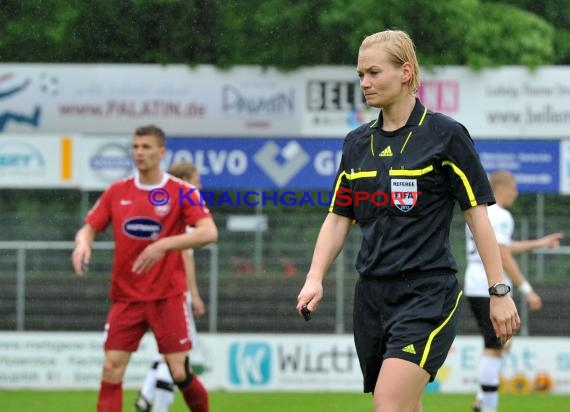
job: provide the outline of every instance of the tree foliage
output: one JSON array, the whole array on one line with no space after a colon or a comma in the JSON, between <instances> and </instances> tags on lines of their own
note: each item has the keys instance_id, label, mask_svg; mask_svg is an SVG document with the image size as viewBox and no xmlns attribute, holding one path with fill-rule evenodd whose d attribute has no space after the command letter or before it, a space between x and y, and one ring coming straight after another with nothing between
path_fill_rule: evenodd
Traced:
<instances>
[{"instance_id":1,"label":"tree foliage","mask_svg":"<svg viewBox=\"0 0 570 412\"><path fill-rule=\"evenodd\" d=\"M413 0L404 2L399 0L358 0L350 2L339 0L103 0L88 2L81 0L3 0L0 10L0 58L2 62L115 63L212 64L223 67L239 64L253 64L286 68L325 64L354 64L358 47L364 36L388 28L401 29L409 32L416 44L421 65L467 65L475 68L505 65L525 65L531 67L542 65L567 63L570 59L570 9L564 0L541 2L526 0L487 1L475 0Z\"/></svg>"},{"instance_id":2,"label":"tree foliage","mask_svg":"<svg viewBox=\"0 0 570 412\"><path fill-rule=\"evenodd\" d=\"M570 64L570 2L563 0L550 0L546 1L526 0L491 0L492 3L506 3L535 14L543 18L551 24L554 28L554 52L556 64L566 65Z\"/></svg>"},{"instance_id":3,"label":"tree foliage","mask_svg":"<svg viewBox=\"0 0 570 412\"><path fill-rule=\"evenodd\" d=\"M499 4L484 4L479 7L480 17L478 24L474 25L466 37L466 48L471 50L466 62L468 66L477 68L499 66L513 64L535 67L554 61L554 30L552 26L537 16L509 5ZM505 16L509 16L509 24L505 24ZM519 39L512 42L511 39Z\"/></svg>"}]
</instances>

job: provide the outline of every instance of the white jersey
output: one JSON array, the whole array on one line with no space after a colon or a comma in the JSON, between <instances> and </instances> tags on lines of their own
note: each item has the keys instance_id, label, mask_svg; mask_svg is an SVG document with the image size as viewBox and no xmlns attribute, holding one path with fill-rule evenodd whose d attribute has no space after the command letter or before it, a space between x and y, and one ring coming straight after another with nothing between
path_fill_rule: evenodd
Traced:
<instances>
[{"instance_id":1,"label":"white jersey","mask_svg":"<svg viewBox=\"0 0 570 412\"><path fill-rule=\"evenodd\" d=\"M487 277L481 258L476 248L473 237L467 225L466 226L467 266L464 283L464 292L466 296L481 297L489 297ZM489 219L499 245L510 245L512 241L512 237L514 230L514 220L510 212L496 204L487 208ZM504 272L504 276L507 283L511 284L510 280Z\"/></svg>"},{"instance_id":2,"label":"white jersey","mask_svg":"<svg viewBox=\"0 0 570 412\"><path fill-rule=\"evenodd\" d=\"M194 249L190 248L188 249L186 249L186 253L188 253L188 255L193 256L194 254ZM194 231L194 227L190 226L186 226L186 233L192 233L190 232Z\"/></svg>"},{"instance_id":3,"label":"white jersey","mask_svg":"<svg viewBox=\"0 0 570 412\"><path fill-rule=\"evenodd\" d=\"M185 293L186 299L188 319L188 322L190 330L190 337L192 341L192 348L196 348L198 345L198 335L192 308L192 297L189 291Z\"/></svg>"},{"instance_id":4,"label":"white jersey","mask_svg":"<svg viewBox=\"0 0 570 412\"><path fill-rule=\"evenodd\" d=\"M193 315L192 302L192 297L190 291L186 291L187 307L188 319L190 330L190 334L194 348L198 347L198 335L194 317ZM194 255L194 249L185 249L185 252L192 256ZM186 226L186 232L188 233L193 232L194 228L190 226Z\"/></svg>"}]
</instances>

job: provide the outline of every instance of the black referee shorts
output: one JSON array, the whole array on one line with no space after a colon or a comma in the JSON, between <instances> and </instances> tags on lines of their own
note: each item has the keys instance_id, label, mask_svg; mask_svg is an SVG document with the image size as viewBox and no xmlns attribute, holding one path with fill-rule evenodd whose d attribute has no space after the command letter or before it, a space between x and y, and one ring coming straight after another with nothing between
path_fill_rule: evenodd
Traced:
<instances>
[{"instance_id":1,"label":"black referee shorts","mask_svg":"<svg viewBox=\"0 0 570 412\"><path fill-rule=\"evenodd\" d=\"M467 300L471 308L471 310L476 320L484 339L484 347L488 349L500 349L503 347L493 328L490 318L490 297L477 297L467 296Z\"/></svg>"},{"instance_id":2,"label":"black referee shorts","mask_svg":"<svg viewBox=\"0 0 570 412\"><path fill-rule=\"evenodd\" d=\"M434 380L438 370L443 364L456 335L462 291L455 274L432 275L434 274L416 276L404 275L388 279L373 279L362 277L356 283L353 315L355 344L364 380L364 392L373 392L383 360L389 358L397 358L407 360L420 366L430 374L430 381Z\"/></svg>"}]
</instances>

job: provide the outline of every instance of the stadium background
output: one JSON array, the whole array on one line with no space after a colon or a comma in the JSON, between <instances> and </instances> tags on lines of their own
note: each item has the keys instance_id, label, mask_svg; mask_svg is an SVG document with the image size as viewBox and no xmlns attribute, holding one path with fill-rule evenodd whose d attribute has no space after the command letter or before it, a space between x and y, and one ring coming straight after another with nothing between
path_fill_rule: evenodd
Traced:
<instances>
[{"instance_id":1,"label":"stadium background","mask_svg":"<svg viewBox=\"0 0 570 412\"><path fill-rule=\"evenodd\" d=\"M221 155L242 148L251 166L260 148L275 142L275 168L307 152L311 166L321 150L329 150L325 169L335 162L345 132L357 124L375 116L362 102L351 66L325 66L283 72L256 66L243 66L221 71L205 64L191 69L177 65L160 66L44 64L18 64L33 59L28 57L0 66L0 119L0 160L1 214L0 275L4 286L0 290L0 329L6 339L17 332L92 332L100 332L107 307L106 293L111 252L104 243L96 255L87 278L79 280L72 275L69 265L70 243L76 231L85 212L112 176L116 178L117 164L96 164L88 160L97 153L96 142L124 144L135 126L155 121L167 131L172 158L186 149L192 159L211 172L203 177L205 189L220 195L242 190L277 191L328 191L331 179L325 171L297 170L289 179L259 168L237 176L230 173L231 163L223 164ZM198 329L207 334L242 334L247 339L258 339L261 334L319 334L329 339L351 333L351 307L354 258L359 246L358 230L354 230L345 250L326 280L326 299L309 325L299 320L293 308L324 212L324 207L232 206L222 204L213 208L221 233L217 247L197 253L199 284L210 311L208 316L198 320ZM570 169L568 160L570 72L566 66L543 65L537 71L515 66L474 71L459 66L428 67L421 96L430 108L451 114L465 124L493 167L506 166L525 179L522 194L513 210L517 223L517 238L524 239L559 230L568 233L567 204ZM535 253L521 258L521 263L546 305L541 312L529 314L521 307L526 322L521 334L536 337L568 337L570 315L565 296L568 289L568 248L552 254ZM62 139L72 142L74 162L70 174L65 176L62 157L43 170L38 159L29 156L37 151L46 162L54 160L53 152L60 152ZM459 213L452 229L453 247L462 273L464 266L464 227ZM475 335L475 327L468 310L462 312L461 335ZM560 351L554 372L569 373L568 352ZM3 352L4 365L10 365L8 352ZM514 58L505 64L525 64ZM568 380L557 387L570 388ZM112 241L107 233L100 241ZM466 64L459 59L448 64Z\"/></svg>"}]
</instances>

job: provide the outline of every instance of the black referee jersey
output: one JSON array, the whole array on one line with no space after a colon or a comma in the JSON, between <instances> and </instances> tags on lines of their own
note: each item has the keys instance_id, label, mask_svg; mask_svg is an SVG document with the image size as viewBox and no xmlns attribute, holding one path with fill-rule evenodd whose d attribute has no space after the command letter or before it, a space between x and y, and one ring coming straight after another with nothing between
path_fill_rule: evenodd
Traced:
<instances>
[{"instance_id":1,"label":"black referee jersey","mask_svg":"<svg viewBox=\"0 0 570 412\"><path fill-rule=\"evenodd\" d=\"M357 272L364 276L386 277L407 273L413 274L432 273L448 274L457 272L457 266L451 252L449 242L449 229L456 199L462 210L481 204L494 204L494 198L487 176L481 164L470 135L463 125L443 114L430 112L416 98L416 104L405 126L393 132L386 132L381 129L382 112L377 120L353 130L346 136L343 147L343 154L333 189L334 194L329 211L357 220L364 236L356 264Z\"/></svg>"}]
</instances>

